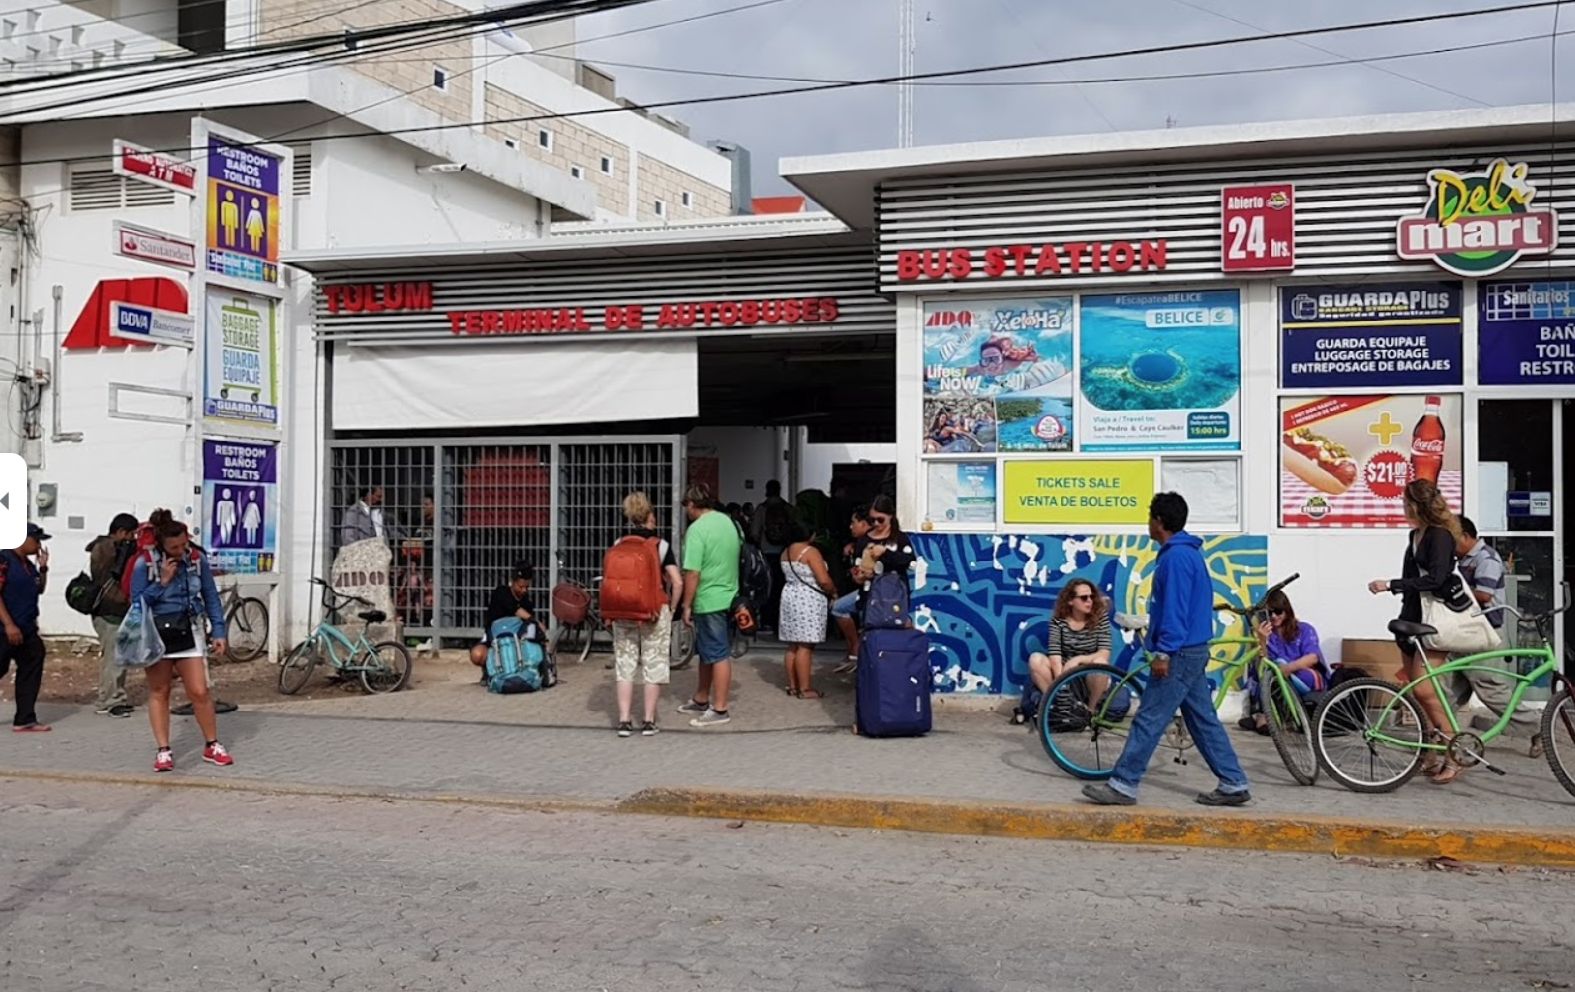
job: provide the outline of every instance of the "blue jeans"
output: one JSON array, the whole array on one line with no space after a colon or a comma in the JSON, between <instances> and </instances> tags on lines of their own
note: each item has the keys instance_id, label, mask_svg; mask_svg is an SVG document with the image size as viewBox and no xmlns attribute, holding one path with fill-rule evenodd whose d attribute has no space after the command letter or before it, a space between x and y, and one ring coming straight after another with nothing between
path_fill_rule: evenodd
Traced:
<instances>
[{"instance_id":1,"label":"blue jeans","mask_svg":"<svg viewBox=\"0 0 1575 992\"><path fill-rule=\"evenodd\" d=\"M732 656L730 615L726 611L693 615L693 619L696 649L702 664L708 665L731 660Z\"/></svg>"},{"instance_id":2,"label":"blue jeans","mask_svg":"<svg viewBox=\"0 0 1575 992\"><path fill-rule=\"evenodd\" d=\"M860 591L856 590L834 600L830 607L830 615L835 618L852 618L856 611Z\"/></svg>"},{"instance_id":3,"label":"blue jeans","mask_svg":"<svg viewBox=\"0 0 1575 992\"><path fill-rule=\"evenodd\" d=\"M1136 797L1139 784L1166 729L1179 708L1189 733L1211 771L1217 776L1222 793L1248 792L1247 778L1214 709L1211 684L1205 675L1209 657L1207 645L1180 649L1172 656L1169 674L1164 678L1150 678L1139 698L1139 710L1133 721L1131 734L1115 767L1109 783L1112 789L1126 796Z\"/></svg>"}]
</instances>

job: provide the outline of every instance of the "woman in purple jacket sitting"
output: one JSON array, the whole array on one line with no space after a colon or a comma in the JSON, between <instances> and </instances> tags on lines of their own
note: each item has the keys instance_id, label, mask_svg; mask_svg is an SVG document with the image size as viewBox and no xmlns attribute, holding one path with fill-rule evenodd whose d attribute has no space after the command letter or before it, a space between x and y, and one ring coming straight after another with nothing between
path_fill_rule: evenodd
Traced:
<instances>
[{"instance_id":1,"label":"woman in purple jacket sitting","mask_svg":"<svg viewBox=\"0 0 1575 992\"><path fill-rule=\"evenodd\" d=\"M1283 591L1275 591L1265 602L1267 617L1258 624L1256 631L1263 659L1278 666L1301 696L1328 688L1331 670L1322 653L1316 629L1310 624L1298 619L1288 598ZM1249 712L1239 723L1242 728L1268 735L1267 719L1261 708L1258 679L1250 673L1247 680Z\"/></svg>"}]
</instances>

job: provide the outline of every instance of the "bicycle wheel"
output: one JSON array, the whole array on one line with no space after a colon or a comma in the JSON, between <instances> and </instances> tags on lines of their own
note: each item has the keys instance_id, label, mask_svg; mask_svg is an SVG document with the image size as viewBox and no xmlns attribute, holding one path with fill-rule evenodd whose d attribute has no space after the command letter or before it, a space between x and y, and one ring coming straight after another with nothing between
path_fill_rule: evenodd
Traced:
<instances>
[{"instance_id":1,"label":"bicycle wheel","mask_svg":"<svg viewBox=\"0 0 1575 992\"><path fill-rule=\"evenodd\" d=\"M693 628L676 618L672 625L672 637L670 649L670 669L679 670L688 667L692 661L695 650Z\"/></svg>"},{"instance_id":2,"label":"bicycle wheel","mask_svg":"<svg viewBox=\"0 0 1575 992\"><path fill-rule=\"evenodd\" d=\"M1309 716L1300 696L1288 678L1260 667L1259 684L1260 704L1266 715L1270 735L1285 767L1298 784L1309 786L1315 784L1320 770L1316 750L1313 744Z\"/></svg>"},{"instance_id":3,"label":"bicycle wheel","mask_svg":"<svg viewBox=\"0 0 1575 992\"><path fill-rule=\"evenodd\" d=\"M1314 713L1312 724L1319 763L1337 781L1354 792L1381 793L1393 791L1410 779L1422 765L1424 717L1414 699L1393 684L1377 678L1350 680L1329 693ZM1387 740L1373 740L1374 734L1382 734Z\"/></svg>"},{"instance_id":4,"label":"bicycle wheel","mask_svg":"<svg viewBox=\"0 0 1575 992\"><path fill-rule=\"evenodd\" d=\"M229 657L236 662L252 661L264 653L268 645L270 617L266 603L256 598L248 597L237 600L227 618L228 632Z\"/></svg>"},{"instance_id":5,"label":"bicycle wheel","mask_svg":"<svg viewBox=\"0 0 1575 992\"><path fill-rule=\"evenodd\" d=\"M1066 673L1052 685L1040 703L1038 722L1040 740L1050 758L1063 770L1080 779L1099 781L1109 778L1130 734L1131 722L1138 708L1140 688L1136 681L1112 665L1089 665Z\"/></svg>"},{"instance_id":6,"label":"bicycle wheel","mask_svg":"<svg viewBox=\"0 0 1575 992\"><path fill-rule=\"evenodd\" d=\"M278 680L278 689L281 694L293 695L299 692L308 682L319 660L319 654L315 640L310 638L297 644L286 657L281 665Z\"/></svg>"},{"instance_id":7,"label":"bicycle wheel","mask_svg":"<svg viewBox=\"0 0 1575 992\"><path fill-rule=\"evenodd\" d=\"M1575 699L1567 688L1548 703L1544 710L1541 725L1541 736L1546 759L1555 777L1568 792L1575 796Z\"/></svg>"},{"instance_id":8,"label":"bicycle wheel","mask_svg":"<svg viewBox=\"0 0 1575 992\"><path fill-rule=\"evenodd\" d=\"M397 691L408 685L412 670L412 662L409 650L402 644L390 641L377 644L361 663L365 666L360 673L361 682L368 693L379 694Z\"/></svg>"},{"instance_id":9,"label":"bicycle wheel","mask_svg":"<svg viewBox=\"0 0 1575 992\"><path fill-rule=\"evenodd\" d=\"M577 662L583 664L588 658L592 650L597 630L592 619L588 619L581 627L582 638Z\"/></svg>"}]
</instances>

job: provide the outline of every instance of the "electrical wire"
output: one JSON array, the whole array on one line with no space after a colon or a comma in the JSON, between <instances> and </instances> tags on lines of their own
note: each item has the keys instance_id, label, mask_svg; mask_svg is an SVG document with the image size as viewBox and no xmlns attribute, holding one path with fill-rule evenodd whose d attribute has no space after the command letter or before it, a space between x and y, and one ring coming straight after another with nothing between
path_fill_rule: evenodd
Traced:
<instances>
[{"instance_id":1,"label":"electrical wire","mask_svg":"<svg viewBox=\"0 0 1575 992\"><path fill-rule=\"evenodd\" d=\"M591 117L615 113L643 112L666 107L695 106L886 85L908 81L921 82L1037 68L1234 47L1260 42L1460 20L1522 10L1551 8L1564 0L1536 0L1473 10L1420 15L1275 32L1270 34L1174 43L1131 49L917 73L905 76L888 76L816 83L797 86L585 110L408 127L315 137L315 141L334 141L432 132L497 124ZM102 161L102 155L34 159L18 163L23 165ZM189 147L159 149L164 154L185 154L200 150Z\"/></svg>"}]
</instances>

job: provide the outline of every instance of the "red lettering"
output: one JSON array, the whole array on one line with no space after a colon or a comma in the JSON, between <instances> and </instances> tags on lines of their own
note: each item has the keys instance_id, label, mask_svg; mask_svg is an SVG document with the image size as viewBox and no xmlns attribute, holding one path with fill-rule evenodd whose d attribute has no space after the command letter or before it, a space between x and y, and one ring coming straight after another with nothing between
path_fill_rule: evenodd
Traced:
<instances>
[{"instance_id":1,"label":"red lettering","mask_svg":"<svg viewBox=\"0 0 1575 992\"><path fill-rule=\"evenodd\" d=\"M795 324L800 323L803 318L803 307L801 301L790 299L782 301L782 323Z\"/></svg>"},{"instance_id":2,"label":"red lettering","mask_svg":"<svg viewBox=\"0 0 1575 992\"><path fill-rule=\"evenodd\" d=\"M1006 272L1007 253L1005 248L997 246L987 249L984 254L983 269L984 276L988 278L1000 278Z\"/></svg>"},{"instance_id":3,"label":"red lettering","mask_svg":"<svg viewBox=\"0 0 1575 992\"><path fill-rule=\"evenodd\" d=\"M642 305L634 305L626 308L626 314L628 318L628 326L632 329L645 330L645 320L644 309Z\"/></svg>"},{"instance_id":4,"label":"red lettering","mask_svg":"<svg viewBox=\"0 0 1575 992\"><path fill-rule=\"evenodd\" d=\"M972 251L965 248L958 248L953 250L949 272L953 279L962 280L970 277L974 269Z\"/></svg>"},{"instance_id":5,"label":"red lettering","mask_svg":"<svg viewBox=\"0 0 1575 992\"><path fill-rule=\"evenodd\" d=\"M782 318L781 313L781 301L773 300L762 302L761 309L761 319L766 323L771 324L775 324L780 322Z\"/></svg>"},{"instance_id":6,"label":"red lettering","mask_svg":"<svg viewBox=\"0 0 1575 992\"><path fill-rule=\"evenodd\" d=\"M820 303L819 298L804 300L805 323L818 323L822 322Z\"/></svg>"},{"instance_id":7,"label":"red lettering","mask_svg":"<svg viewBox=\"0 0 1575 992\"><path fill-rule=\"evenodd\" d=\"M747 326L757 326L760 321L760 304L756 301L743 301L739 309L741 323Z\"/></svg>"},{"instance_id":8,"label":"red lettering","mask_svg":"<svg viewBox=\"0 0 1575 992\"><path fill-rule=\"evenodd\" d=\"M451 325L451 333L455 335L459 335L463 333L463 327L465 319L465 312L461 311L448 312L447 316Z\"/></svg>"},{"instance_id":9,"label":"red lettering","mask_svg":"<svg viewBox=\"0 0 1575 992\"><path fill-rule=\"evenodd\" d=\"M1045 244L1040 251L1035 270L1035 275L1043 275L1048 272L1058 275L1062 275L1062 268L1057 247L1053 244Z\"/></svg>"},{"instance_id":10,"label":"red lettering","mask_svg":"<svg viewBox=\"0 0 1575 992\"><path fill-rule=\"evenodd\" d=\"M700 317L698 322L707 327L713 326L717 318L718 303L709 301L697 304L696 307Z\"/></svg>"},{"instance_id":11,"label":"red lettering","mask_svg":"<svg viewBox=\"0 0 1575 992\"><path fill-rule=\"evenodd\" d=\"M350 312L362 312L364 308L364 287L357 285L345 286L345 308Z\"/></svg>"},{"instance_id":12,"label":"red lettering","mask_svg":"<svg viewBox=\"0 0 1575 992\"><path fill-rule=\"evenodd\" d=\"M344 290L344 286L334 285L329 285L324 287L324 291L328 307L330 313L337 313L340 309Z\"/></svg>"},{"instance_id":13,"label":"red lettering","mask_svg":"<svg viewBox=\"0 0 1575 992\"><path fill-rule=\"evenodd\" d=\"M1011 251L1015 261L1015 274L1020 277L1026 274L1029 257L1033 253L1031 245L1023 244L1012 246Z\"/></svg>"},{"instance_id":14,"label":"red lettering","mask_svg":"<svg viewBox=\"0 0 1575 992\"><path fill-rule=\"evenodd\" d=\"M739 321L739 307L737 303L731 302L723 302L718 305L720 322L725 326L731 326L736 325Z\"/></svg>"},{"instance_id":15,"label":"red lettering","mask_svg":"<svg viewBox=\"0 0 1575 992\"><path fill-rule=\"evenodd\" d=\"M839 318L840 314L839 303L835 298L826 298L821 301L821 307L822 319L828 323L833 323Z\"/></svg>"},{"instance_id":16,"label":"red lettering","mask_svg":"<svg viewBox=\"0 0 1575 992\"><path fill-rule=\"evenodd\" d=\"M406 309L424 311L432 309L432 284L428 282L406 284L405 291Z\"/></svg>"},{"instance_id":17,"label":"red lettering","mask_svg":"<svg viewBox=\"0 0 1575 992\"><path fill-rule=\"evenodd\" d=\"M495 311L485 311L482 316L482 325L483 333L489 334L496 333L501 322L499 313Z\"/></svg>"},{"instance_id":18,"label":"red lettering","mask_svg":"<svg viewBox=\"0 0 1575 992\"><path fill-rule=\"evenodd\" d=\"M1142 242L1140 253L1138 267L1143 270L1164 270L1167 266L1167 258L1168 242L1164 240Z\"/></svg>"},{"instance_id":19,"label":"red lettering","mask_svg":"<svg viewBox=\"0 0 1575 992\"><path fill-rule=\"evenodd\" d=\"M1135 248L1130 242L1119 242L1109 247L1108 262L1110 268L1119 273L1126 273L1133 268Z\"/></svg>"},{"instance_id":20,"label":"red lettering","mask_svg":"<svg viewBox=\"0 0 1575 992\"><path fill-rule=\"evenodd\" d=\"M1092 271L1097 272L1101 271L1106 267L1105 254L1105 247L1101 242L1096 242L1091 245L1090 262L1090 267Z\"/></svg>"},{"instance_id":21,"label":"red lettering","mask_svg":"<svg viewBox=\"0 0 1575 992\"><path fill-rule=\"evenodd\" d=\"M1082 270L1081 259L1083 252L1089 247L1087 243L1081 242L1069 242L1066 247L1070 260L1070 272L1074 274L1078 273Z\"/></svg>"},{"instance_id":22,"label":"red lettering","mask_svg":"<svg viewBox=\"0 0 1575 992\"><path fill-rule=\"evenodd\" d=\"M465 313L466 333L472 335L481 334L482 320L480 311L468 311Z\"/></svg>"},{"instance_id":23,"label":"red lettering","mask_svg":"<svg viewBox=\"0 0 1575 992\"><path fill-rule=\"evenodd\" d=\"M509 334L519 334L524 324L524 320L522 312L518 310L508 310L503 315L503 332Z\"/></svg>"},{"instance_id":24,"label":"red lettering","mask_svg":"<svg viewBox=\"0 0 1575 992\"><path fill-rule=\"evenodd\" d=\"M912 250L898 251L897 262L897 277L899 281L908 282L917 280L921 278L920 260L920 253Z\"/></svg>"}]
</instances>

